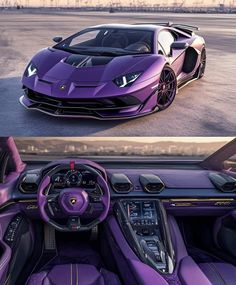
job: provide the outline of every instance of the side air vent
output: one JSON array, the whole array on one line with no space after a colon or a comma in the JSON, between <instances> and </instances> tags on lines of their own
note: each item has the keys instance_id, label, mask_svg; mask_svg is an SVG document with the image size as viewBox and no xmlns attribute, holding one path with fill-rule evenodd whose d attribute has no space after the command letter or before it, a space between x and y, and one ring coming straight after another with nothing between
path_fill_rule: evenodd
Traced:
<instances>
[{"instance_id":1,"label":"side air vent","mask_svg":"<svg viewBox=\"0 0 236 285\"><path fill-rule=\"evenodd\" d=\"M165 186L161 179L157 176L153 174L144 174L140 175L139 179L144 191L145 191L149 193L159 193L163 190Z\"/></svg>"},{"instance_id":2,"label":"side air vent","mask_svg":"<svg viewBox=\"0 0 236 285\"><path fill-rule=\"evenodd\" d=\"M236 192L236 179L230 176L223 173L210 173L209 176L209 178L213 184L216 188L223 192L230 193Z\"/></svg>"},{"instance_id":3,"label":"side air vent","mask_svg":"<svg viewBox=\"0 0 236 285\"><path fill-rule=\"evenodd\" d=\"M112 174L110 180L112 187L113 188L115 192L120 193L126 193L130 192L133 188L133 184L132 183L126 175L121 173Z\"/></svg>"},{"instance_id":4,"label":"side air vent","mask_svg":"<svg viewBox=\"0 0 236 285\"><path fill-rule=\"evenodd\" d=\"M35 193L37 193L38 185L39 181L39 177L38 174L34 173L26 173L23 177L23 178L20 183L19 188L21 192L30 194Z\"/></svg>"},{"instance_id":5,"label":"side air vent","mask_svg":"<svg viewBox=\"0 0 236 285\"><path fill-rule=\"evenodd\" d=\"M1 151L0 154L0 183L4 183L5 178L7 174L7 168L9 159L9 155L8 152L4 151Z\"/></svg>"}]
</instances>

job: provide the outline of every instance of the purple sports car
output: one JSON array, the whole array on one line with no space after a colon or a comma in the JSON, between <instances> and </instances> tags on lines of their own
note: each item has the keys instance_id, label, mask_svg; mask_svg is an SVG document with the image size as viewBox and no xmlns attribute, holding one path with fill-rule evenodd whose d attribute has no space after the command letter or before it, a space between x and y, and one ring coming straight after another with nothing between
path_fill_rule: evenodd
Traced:
<instances>
[{"instance_id":1,"label":"purple sports car","mask_svg":"<svg viewBox=\"0 0 236 285\"><path fill-rule=\"evenodd\" d=\"M19 100L27 109L35 109L54 116L69 117L87 117L101 119L118 119L136 117L152 113L159 110L164 110L172 103L179 88L193 80L201 78L204 74L206 62L206 52L204 39L194 33L196 27L179 24L165 23L143 23L129 25L115 24L101 25L85 29L63 40L60 36L53 39L57 44L52 47L44 49L34 56L25 71L22 79L24 94Z\"/></svg>"}]
</instances>

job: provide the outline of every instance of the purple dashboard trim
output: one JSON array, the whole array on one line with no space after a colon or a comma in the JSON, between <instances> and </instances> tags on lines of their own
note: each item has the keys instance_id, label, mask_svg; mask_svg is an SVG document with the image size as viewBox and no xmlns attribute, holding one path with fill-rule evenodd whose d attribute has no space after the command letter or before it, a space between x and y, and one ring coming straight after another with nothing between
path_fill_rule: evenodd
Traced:
<instances>
[{"instance_id":1,"label":"purple dashboard trim","mask_svg":"<svg viewBox=\"0 0 236 285\"><path fill-rule=\"evenodd\" d=\"M108 172L108 176L114 173L125 173L130 179L130 180L134 182L134 191L143 191L139 182L139 176L142 174L150 174L148 173L154 174L160 177L165 184L167 188L172 188L179 189L177 188L195 189L199 188L210 189L214 189L213 185L209 179L208 176L209 171L205 170L199 170L165 169L138 169L132 168L134 169L110 169L106 172Z\"/></svg>"}]
</instances>

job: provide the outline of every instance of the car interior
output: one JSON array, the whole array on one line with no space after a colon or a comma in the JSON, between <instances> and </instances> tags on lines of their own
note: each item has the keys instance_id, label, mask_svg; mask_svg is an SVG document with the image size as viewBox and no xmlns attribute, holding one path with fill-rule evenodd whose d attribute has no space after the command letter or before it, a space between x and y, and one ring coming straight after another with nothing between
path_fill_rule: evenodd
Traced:
<instances>
[{"instance_id":1,"label":"car interior","mask_svg":"<svg viewBox=\"0 0 236 285\"><path fill-rule=\"evenodd\" d=\"M153 45L153 32L149 31L132 29L101 29L99 30L93 30L74 36L66 40L66 44L73 48L84 47L99 47L112 48L123 49L129 51L135 51L143 53L151 53Z\"/></svg>"},{"instance_id":2,"label":"car interior","mask_svg":"<svg viewBox=\"0 0 236 285\"><path fill-rule=\"evenodd\" d=\"M179 285L235 285L236 273L236 139L231 140L208 157L200 160L189 160L172 157L162 159L122 156L98 157L78 157L75 152L74 156L55 158L48 156L41 159L37 147L25 146L29 153L28 157L24 159L15 138L5 137L0 140L0 284L5 285L70 285ZM56 144L48 139L47 144L57 148ZM37 137L30 140L37 142Z\"/></svg>"}]
</instances>

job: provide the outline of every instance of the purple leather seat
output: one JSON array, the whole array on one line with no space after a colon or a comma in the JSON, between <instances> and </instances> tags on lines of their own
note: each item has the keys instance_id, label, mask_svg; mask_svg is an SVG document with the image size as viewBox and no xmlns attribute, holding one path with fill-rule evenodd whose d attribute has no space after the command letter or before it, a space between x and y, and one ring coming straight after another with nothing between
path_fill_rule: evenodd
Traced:
<instances>
[{"instance_id":1,"label":"purple leather seat","mask_svg":"<svg viewBox=\"0 0 236 285\"><path fill-rule=\"evenodd\" d=\"M235 285L236 283L236 267L228 263L214 262L210 262L206 263L202 263L198 264L201 269L213 285Z\"/></svg>"},{"instance_id":2,"label":"purple leather seat","mask_svg":"<svg viewBox=\"0 0 236 285\"><path fill-rule=\"evenodd\" d=\"M120 285L120 282L115 274L104 269L98 271L96 267L92 265L82 264L67 264L63 265L58 265L54 266L51 270L47 271L43 271L38 273L33 274L28 281L26 285L67 285L65 284L72 285L103 285L107 284L112 285Z\"/></svg>"},{"instance_id":3,"label":"purple leather seat","mask_svg":"<svg viewBox=\"0 0 236 285\"><path fill-rule=\"evenodd\" d=\"M236 267L230 264L219 261L215 261L211 262L210 261L202 262L195 262L191 256L189 256L186 248L181 234L179 228L175 219L172 215L168 217L173 244L175 249L177 265L179 265L179 274L182 284L201 285L236 285Z\"/></svg>"}]
</instances>

